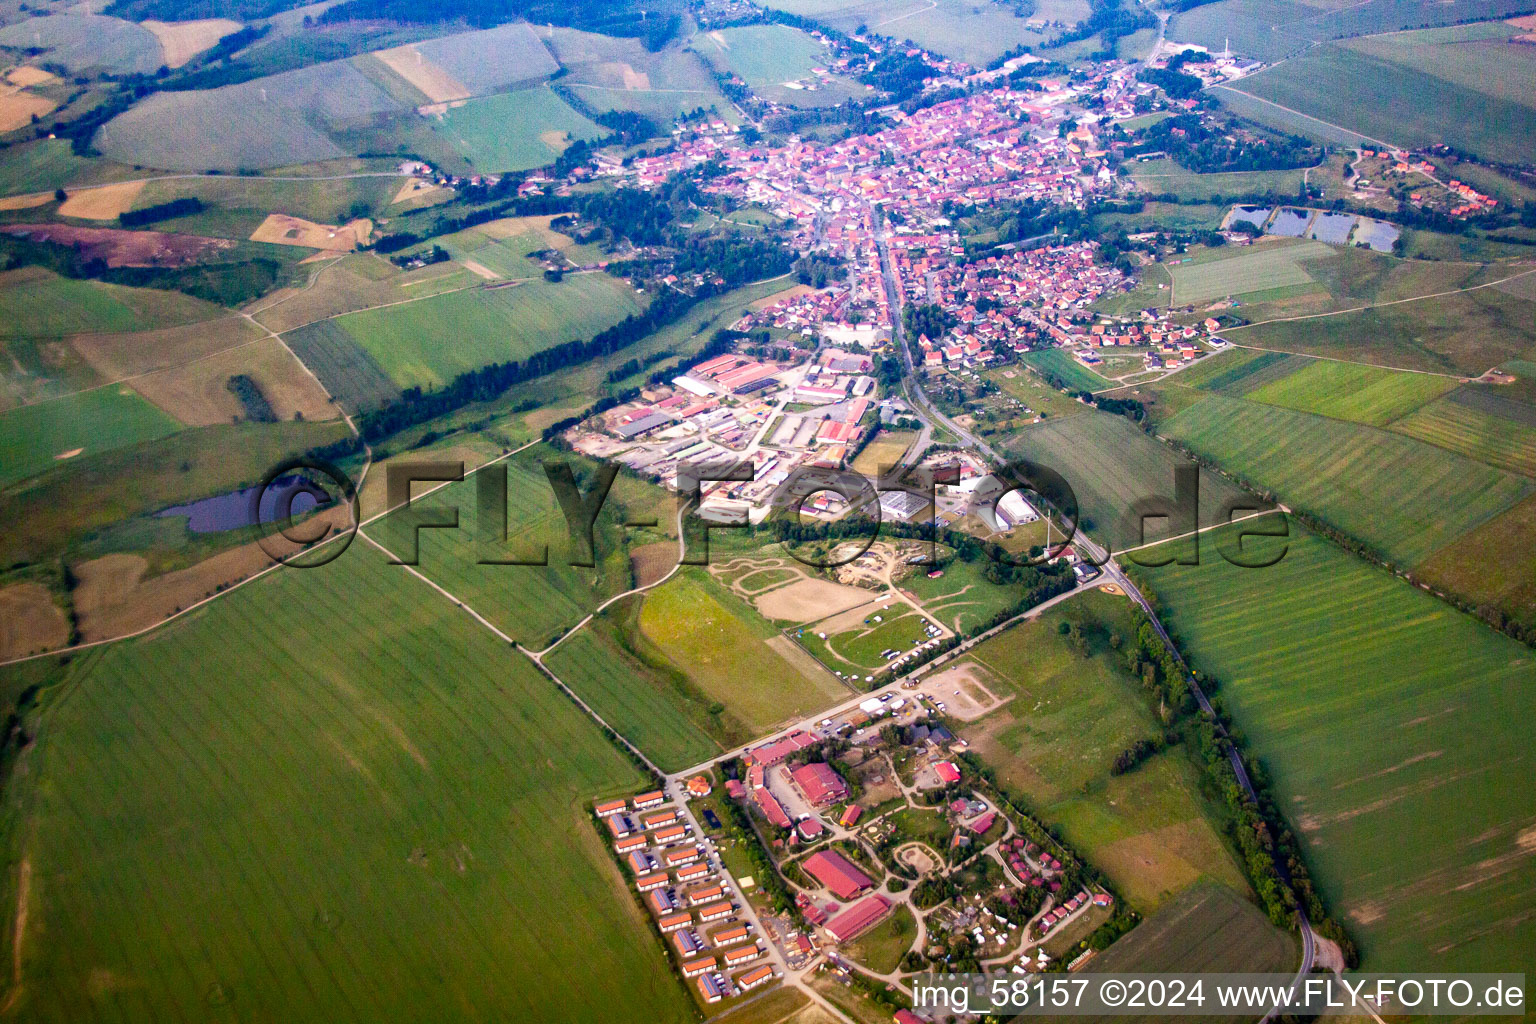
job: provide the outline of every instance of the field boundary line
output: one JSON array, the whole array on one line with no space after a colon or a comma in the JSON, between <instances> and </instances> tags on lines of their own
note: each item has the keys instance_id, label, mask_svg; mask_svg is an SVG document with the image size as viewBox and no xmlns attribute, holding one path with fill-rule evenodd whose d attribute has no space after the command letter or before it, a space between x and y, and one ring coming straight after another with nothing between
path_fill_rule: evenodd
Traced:
<instances>
[{"instance_id":1,"label":"field boundary line","mask_svg":"<svg viewBox=\"0 0 1536 1024\"><path fill-rule=\"evenodd\" d=\"M1386 147L1390 149L1400 149L1403 148L1387 141L1369 136L1341 125L1335 124L1245 91L1233 88L1229 85L1222 84L1209 87L1211 90L1224 89L1231 92L1271 106L1302 118Z\"/></svg>"},{"instance_id":2,"label":"field boundary line","mask_svg":"<svg viewBox=\"0 0 1536 1024\"><path fill-rule=\"evenodd\" d=\"M1458 294L1484 289L1536 274L1536 267L1517 274L1476 285L1446 291L1375 303L1329 312L1274 318L1223 329L1222 334L1269 324L1324 318ZM1435 373L1439 372L1418 370L1408 372ZM1451 374L1437 374L1444 376L1460 376ZM1323 355L1315 358L1330 358ZM1239 346L1253 348L1261 346Z\"/></svg>"},{"instance_id":3,"label":"field boundary line","mask_svg":"<svg viewBox=\"0 0 1536 1024\"><path fill-rule=\"evenodd\" d=\"M184 609L139 630L115 636L0 661L0 668L47 657L70 654L142 636L166 625L279 569L286 568L285 563L278 562L228 586L223 590L201 599ZM540 442L534 440L478 465L464 474L466 479L485 468L510 458ZM361 535L363 528L406 506L400 505L386 508L358 523L357 533ZM411 500L420 500L458 481L446 481L428 489ZM308 550L317 550L338 541L343 535L337 534L320 541Z\"/></svg>"},{"instance_id":4,"label":"field boundary line","mask_svg":"<svg viewBox=\"0 0 1536 1024\"><path fill-rule=\"evenodd\" d=\"M1283 507L1278 505L1274 508L1261 510L1233 519L1227 523L1219 523L1206 526L1174 536L1121 549L1114 554L1121 555L1188 538L1272 514L1289 512Z\"/></svg>"}]
</instances>

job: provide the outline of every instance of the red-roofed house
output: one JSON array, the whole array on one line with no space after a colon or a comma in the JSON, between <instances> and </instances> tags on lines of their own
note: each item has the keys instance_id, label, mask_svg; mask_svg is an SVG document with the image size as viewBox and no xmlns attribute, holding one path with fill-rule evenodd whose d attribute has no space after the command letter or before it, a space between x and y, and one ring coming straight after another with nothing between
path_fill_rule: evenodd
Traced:
<instances>
[{"instance_id":1,"label":"red-roofed house","mask_svg":"<svg viewBox=\"0 0 1536 1024\"><path fill-rule=\"evenodd\" d=\"M952 784L960 781L961 775L956 765L949 761L942 761L934 764L935 772L943 783Z\"/></svg>"}]
</instances>

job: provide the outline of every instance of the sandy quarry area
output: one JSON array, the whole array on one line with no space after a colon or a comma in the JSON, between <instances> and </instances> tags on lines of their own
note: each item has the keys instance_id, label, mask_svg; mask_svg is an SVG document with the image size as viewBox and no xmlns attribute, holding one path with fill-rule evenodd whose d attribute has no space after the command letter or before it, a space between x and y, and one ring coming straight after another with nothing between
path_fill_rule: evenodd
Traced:
<instances>
[{"instance_id":1,"label":"sandy quarry area","mask_svg":"<svg viewBox=\"0 0 1536 1024\"><path fill-rule=\"evenodd\" d=\"M319 224L285 214L270 214L249 237L251 241L298 246L333 251L349 251L366 242L372 231L372 222L367 219L358 219L340 227Z\"/></svg>"}]
</instances>

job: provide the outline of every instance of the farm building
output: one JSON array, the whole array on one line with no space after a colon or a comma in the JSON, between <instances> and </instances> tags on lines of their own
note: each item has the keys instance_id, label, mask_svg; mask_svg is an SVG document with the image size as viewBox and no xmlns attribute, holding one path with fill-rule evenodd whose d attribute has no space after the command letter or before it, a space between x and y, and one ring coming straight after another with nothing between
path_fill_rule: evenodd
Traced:
<instances>
[{"instance_id":1,"label":"farm building","mask_svg":"<svg viewBox=\"0 0 1536 1024\"><path fill-rule=\"evenodd\" d=\"M847 798L849 791L847 784L837 772L824 762L812 762L793 769L790 773L792 782L799 793L813 806L822 807Z\"/></svg>"},{"instance_id":2,"label":"farm building","mask_svg":"<svg viewBox=\"0 0 1536 1024\"><path fill-rule=\"evenodd\" d=\"M840 943L848 942L884 918L891 908L891 903L880 895L872 895L832 918L826 925L826 929L833 939Z\"/></svg>"},{"instance_id":3,"label":"farm building","mask_svg":"<svg viewBox=\"0 0 1536 1024\"><path fill-rule=\"evenodd\" d=\"M676 825L660 829L653 834L653 843L660 845L666 845L686 840L689 830L686 825Z\"/></svg>"},{"instance_id":4,"label":"farm building","mask_svg":"<svg viewBox=\"0 0 1536 1024\"><path fill-rule=\"evenodd\" d=\"M859 805L855 803L847 806L839 819L839 824L843 827L850 827L856 824L862 814L863 808Z\"/></svg>"},{"instance_id":5,"label":"farm building","mask_svg":"<svg viewBox=\"0 0 1536 1024\"><path fill-rule=\"evenodd\" d=\"M797 751L813 744L816 740L809 734L797 729L780 739L748 751L745 756L749 765L760 765L766 768L777 764Z\"/></svg>"},{"instance_id":6,"label":"farm building","mask_svg":"<svg viewBox=\"0 0 1536 1024\"><path fill-rule=\"evenodd\" d=\"M747 991L770 980L773 976L772 968L768 965L762 965L739 975L735 979L736 986L743 991Z\"/></svg>"},{"instance_id":7,"label":"farm building","mask_svg":"<svg viewBox=\"0 0 1536 1024\"><path fill-rule=\"evenodd\" d=\"M678 820L678 813L674 810L669 808L643 815L641 819L643 825L646 830L657 829L672 824Z\"/></svg>"},{"instance_id":8,"label":"farm building","mask_svg":"<svg viewBox=\"0 0 1536 1024\"><path fill-rule=\"evenodd\" d=\"M710 921L723 919L732 915L733 907L729 901L723 901L702 907L699 911L699 919L702 924Z\"/></svg>"},{"instance_id":9,"label":"farm building","mask_svg":"<svg viewBox=\"0 0 1536 1024\"><path fill-rule=\"evenodd\" d=\"M717 969L719 960L714 956L707 956L683 963L682 970L685 977L694 977Z\"/></svg>"},{"instance_id":10,"label":"farm building","mask_svg":"<svg viewBox=\"0 0 1536 1024\"><path fill-rule=\"evenodd\" d=\"M679 869L676 874L677 881L681 884L701 880L709 874L709 867L703 863L694 863Z\"/></svg>"},{"instance_id":11,"label":"farm building","mask_svg":"<svg viewBox=\"0 0 1536 1024\"><path fill-rule=\"evenodd\" d=\"M721 987L710 975L701 975L696 978L702 997L706 1003L714 1003L720 1001L723 995Z\"/></svg>"},{"instance_id":12,"label":"farm building","mask_svg":"<svg viewBox=\"0 0 1536 1024\"><path fill-rule=\"evenodd\" d=\"M667 851L664 857L667 868L675 868L699 860L700 855L696 847L687 847ZM643 843L643 837L635 837Z\"/></svg>"},{"instance_id":13,"label":"farm building","mask_svg":"<svg viewBox=\"0 0 1536 1024\"><path fill-rule=\"evenodd\" d=\"M961 781L961 775L956 765L949 761L941 761L935 763L933 767L940 780L947 785Z\"/></svg>"},{"instance_id":14,"label":"farm building","mask_svg":"<svg viewBox=\"0 0 1536 1024\"><path fill-rule=\"evenodd\" d=\"M724 947L745 940L751 931L749 925L743 923L728 926L714 933L711 937L711 944L718 947Z\"/></svg>"},{"instance_id":15,"label":"farm building","mask_svg":"<svg viewBox=\"0 0 1536 1024\"><path fill-rule=\"evenodd\" d=\"M722 955L727 968L732 968L759 958L764 952L756 943L727 950Z\"/></svg>"},{"instance_id":16,"label":"farm building","mask_svg":"<svg viewBox=\"0 0 1536 1024\"><path fill-rule=\"evenodd\" d=\"M804 870L839 898L847 900L873 887L873 882L866 874L840 853L834 850L823 850L809 856L803 863Z\"/></svg>"}]
</instances>

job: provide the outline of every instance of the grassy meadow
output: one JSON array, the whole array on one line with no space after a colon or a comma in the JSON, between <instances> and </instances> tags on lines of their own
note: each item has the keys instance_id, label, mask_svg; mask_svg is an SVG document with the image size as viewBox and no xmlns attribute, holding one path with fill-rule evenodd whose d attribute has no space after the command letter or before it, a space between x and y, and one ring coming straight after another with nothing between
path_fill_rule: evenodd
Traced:
<instances>
[{"instance_id":1,"label":"grassy meadow","mask_svg":"<svg viewBox=\"0 0 1536 1024\"><path fill-rule=\"evenodd\" d=\"M463 164L461 173L481 174L519 171L551 164L573 141L596 139L606 134L604 129L586 118L544 85L473 99L440 115L431 124L431 130L443 141L445 154L455 154Z\"/></svg>"},{"instance_id":2,"label":"grassy meadow","mask_svg":"<svg viewBox=\"0 0 1536 1024\"><path fill-rule=\"evenodd\" d=\"M36 741L5 794L9 845L8 903L26 900L20 930L5 929L5 955L18 965L13 1006L30 1021L252 1019L370 1021L402 1015L433 1020L531 1019L584 1021L602 1018L618 1002L649 1020L692 1021L693 1009L623 883L586 809L592 799L631 791L645 782L586 718L525 660L419 581L386 564L377 550L360 544L325 569L274 573L168 629L74 659L43 698Z\"/></svg>"},{"instance_id":3,"label":"grassy meadow","mask_svg":"<svg viewBox=\"0 0 1536 1024\"><path fill-rule=\"evenodd\" d=\"M1091 590L985 642L964 659L984 669L983 680L996 694L1013 700L963 731L977 753L993 766L1006 789L1022 794L1044 819L1059 829L1064 840L1105 873L1139 912L1147 913L1203 878L1246 894L1248 885L1220 834L1216 809L1201 796L1198 770L1180 748L1153 755L1132 772L1111 776L1112 759L1137 740L1159 737L1162 732L1141 685L1126 669L1124 655L1111 647L1110 635L1132 636L1131 603L1125 598ZM1079 654L1056 630L1062 622L1078 623L1087 641L1087 651Z\"/></svg>"},{"instance_id":4,"label":"grassy meadow","mask_svg":"<svg viewBox=\"0 0 1536 1024\"><path fill-rule=\"evenodd\" d=\"M126 386L112 385L0 413L0 487L27 478L89 451L94 453L159 438L179 430L180 424Z\"/></svg>"},{"instance_id":5,"label":"grassy meadow","mask_svg":"<svg viewBox=\"0 0 1536 1024\"><path fill-rule=\"evenodd\" d=\"M1108 541L1118 550L1165 538L1171 534L1166 520L1148 519L1144 524L1133 519L1134 506L1143 499L1160 498L1171 504L1174 492L1174 466L1181 461L1177 453L1144 433L1124 417L1098 413L1051 420L1019 431L1006 449L1009 454L1024 457L1060 473L1075 492L1081 526L1102 543ZM1221 505L1230 500L1243 500L1248 508L1257 503L1223 478L1202 470L1200 474L1199 519L1202 527L1219 521Z\"/></svg>"},{"instance_id":6,"label":"grassy meadow","mask_svg":"<svg viewBox=\"0 0 1536 1024\"><path fill-rule=\"evenodd\" d=\"M1159 431L1245 479L1272 491L1282 503L1317 515L1367 543L1398 564L1409 566L1526 497L1534 488L1532 482L1400 434L1302 412L1213 394L1159 425Z\"/></svg>"},{"instance_id":7,"label":"grassy meadow","mask_svg":"<svg viewBox=\"0 0 1536 1024\"><path fill-rule=\"evenodd\" d=\"M1169 625L1201 674L1219 680L1217 692L1272 780L1281 805L1305 843L1314 875L1361 948L1365 970L1525 970L1536 945L1536 862L1531 855L1536 794L1527 783L1533 756L1524 712L1536 684L1536 655L1429 595L1293 526L1283 559L1267 569L1242 569L1209 557L1200 565L1145 570Z\"/></svg>"},{"instance_id":8,"label":"grassy meadow","mask_svg":"<svg viewBox=\"0 0 1536 1024\"><path fill-rule=\"evenodd\" d=\"M716 701L650 645L639 633L639 601L630 598L611 607L555 650L544 662L609 724L643 751L665 771L675 771L708 759L725 749L749 741L753 735L728 708L711 713Z\"/></svg>"},{"instance_id":9,"label":"grassy meadow","mask_svg":"<svg viewBox=\"0 0 1536 1024\"><path fill-rule=\"evenodd\" d=\"M214 319L226 314L214 305L177 292L128 287L87 280L60 277L38 266L0 272L0 337L50 337L89 332L115 333L146 330Z\"/></svg>"},{"instance_id":10,"label":"grassy meadow","mask_svg":"<svg viewBox=\"0 0 1536 1024\"><path fill-rule=\"evenodd\" d=\"M1051 348L1025 354L1022 358L1027 365L1060 378L1070 387L1076 390L1097 391L1112 387L1113 383L1087 367L1060 349Z\"/></svg>"},{"instance_id":11,"label":"grassy meadow","mask_svg":"<svg viewBox=\"0 0 1536 1024\"><path fill-rule=\"evenodd\" d=\"M1455 379L1437 375L1396 372L1373 366L1319 359L1301 367L1296 371L1246 394L1250 400L1366 425L1383 427L1429 403L1457 386Z\"/></svg>"},{"instance_id":12,"label":"grassy meadow","mask_svg":"<svg viewBox=\"0 0 1536 1024\"><path fill-rule=\"evenodd\" d=\"M495 362L517 360L560 343L586 339L642 309L642 301L626 283L603 273L573 274L558 283L539 281L503 288L466 290L344 316L334 321L374 359L382 370L400 387L443 385L459 374Z\"/></svg>"},{"instance_id":13,"label":"grassy meadow","mask_svg":"<svg viewBox=\"0 0 1536 1024\"><path fill-rule=\"evenodd\" d=\"M698 689L720 703L758 735L792 718L809 714L848 696L850 692L824 673L802 671L766 642L780 635L768 622L707 577L703 569L688 569L646 595L639 619L641 634L686 675Z\"/></svg>"},{"instance_id":14,"label":"grassy meadow","mask_svg":"<svg viewBox=\"0 0 1536 1024\"><path fill-rule=\"evenodd\" d=\"M1279 289L1296 289L1311 287L1315 281L1304 264L1333 257L1336 250L1321 242L1265 243L1250 248L1231 251L1223 249L1207 250L1189 261L1172 267L1173 293L1170 302L1177 304L1200 304L1227 297L1240 297L1256 293L1273 293Z\"/></svg>"}]
</instances>

